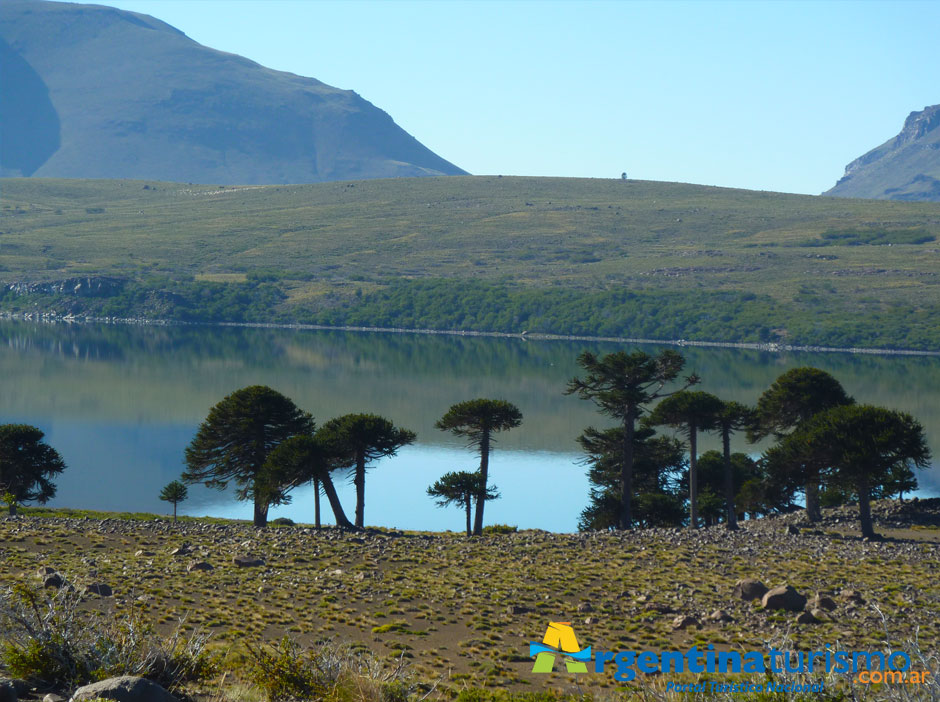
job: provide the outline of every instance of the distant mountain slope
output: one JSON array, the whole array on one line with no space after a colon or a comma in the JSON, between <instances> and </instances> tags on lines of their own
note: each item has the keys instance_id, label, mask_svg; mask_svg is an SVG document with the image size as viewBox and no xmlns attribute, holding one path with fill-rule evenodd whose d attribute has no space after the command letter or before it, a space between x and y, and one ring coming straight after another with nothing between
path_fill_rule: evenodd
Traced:
<instances>
[{"instance_id":1,"label":"distant mountain slope","mask_svg":"<svg viewBox=\"0 0 940 702\"><path fill-rule=\"evenodd\" d=\"M462 170L430 151L393 122L392 117L351 91L337 89L316 80L265 68L245 58L203 47L178 30L149 16L102 6L26 0L4 0L0 5L0 170L4 176L165 179L174 181L232 184L297 183L390 177L463 174Z\"/></svg>"},{"instance_id":2,"label":"distant mountain slope","mask_svg":"<svg viewBox=\"0 0 940 702\"><path fill-rule=\"evenodd\" d=\"M857 159L846 167L845 174L833 188L822 194L832 196L862 198L931 201L940 201L940 105L934 105L909 115L901 132L895 137Z\"/></svg>"}]
</instances>

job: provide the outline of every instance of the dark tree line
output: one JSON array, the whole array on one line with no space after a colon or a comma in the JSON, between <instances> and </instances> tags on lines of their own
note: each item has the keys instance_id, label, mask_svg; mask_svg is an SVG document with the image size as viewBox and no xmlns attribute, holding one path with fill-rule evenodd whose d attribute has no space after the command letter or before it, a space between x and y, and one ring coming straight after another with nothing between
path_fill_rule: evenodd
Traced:
<instances>
[{"instance_id":1,"label":"dark tree line","mask_svg":"<svg viewBox=\"0 0 940 702\"><path fill-rule=\"evenodd\" d=\"M857 502L863 536L875 537L870 510L870 499L899 495L917 488L915 469L928 467L930 456L922 425L907 413L855 403L836 379L819 369L804 367L785 372L762 394L753 408L706 393L686 389L699 381L695 375L687 376L679 389L666 387L678 378L685 361L674 351L662 351L657 357L638 351L612 353L600 359L586 351L578 359L586 375L570 380L567 392L595 401L602 412L618 420L619 427L603 431L590 427L578 438L589 466L590 504L581 514L580 529L626 529L635 526L697 526L723 522L728 529L735 529L739 518L795 509L797 493L802 493L808 519L819 521L821 500L830 505ZM731 453L731 436L744 432L751 443L772 437L775 442L756 460L743 453ZM720 435L723 449L698 456L697 436L701 431ZM672 427L686 441L688 459L677 440L655 435L654 427Z\"/></svg>"}]
</instances>

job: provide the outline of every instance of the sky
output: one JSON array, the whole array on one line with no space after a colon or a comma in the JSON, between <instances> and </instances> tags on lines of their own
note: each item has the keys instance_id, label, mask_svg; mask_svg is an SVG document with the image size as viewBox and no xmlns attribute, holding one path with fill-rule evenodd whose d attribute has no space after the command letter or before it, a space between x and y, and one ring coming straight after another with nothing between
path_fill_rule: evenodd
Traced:
<instances>
[{"instance_id":1,"label":"sky","mask_svg":"<svg viewBox=\"0 0 940 702\"><path fill-rule=\"evenodd\" d=\"M398 124L439 155L474 174L612 178L626 172L630 178L816 194L833 186L849 162L897 134L909 113L940 102L940 64L937 47L940 1L718 2L462 1L196 0L100 0L101 4L153 15L205 45L355 92L390 114Z\"/></svg>"}]
</instances>

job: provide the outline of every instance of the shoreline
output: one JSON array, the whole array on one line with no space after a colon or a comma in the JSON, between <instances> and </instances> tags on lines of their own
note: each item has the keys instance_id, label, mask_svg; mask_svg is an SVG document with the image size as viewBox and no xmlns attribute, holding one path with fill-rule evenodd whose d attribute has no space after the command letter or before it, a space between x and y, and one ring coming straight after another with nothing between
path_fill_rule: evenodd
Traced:
<instances>
[{"instance_id":1,"label":"shoreline","mask_svg":"<svg viewBox=\"0 0 940 702\"><path fill-rule=\"evenodd\" d=\"M107 324L133 326L187 326L297 330L316 331L340 331L366 333L409 334L498 338L512 338L539 341L579 341L684 347L729 348L761 351L771 353L795 352L804 353L832 353L862 355L940 357L940 351L851 347L835 347L766 343L655 339L582 335L568 335L533 332L512 333L508 332L375 327L371 326L339 326L297 323L233 322L196 322L143 318L97 317L75 317L44 313L19 314L0 312L0 320L11 320L44 324Z\"/></svg>"}]
</instances>

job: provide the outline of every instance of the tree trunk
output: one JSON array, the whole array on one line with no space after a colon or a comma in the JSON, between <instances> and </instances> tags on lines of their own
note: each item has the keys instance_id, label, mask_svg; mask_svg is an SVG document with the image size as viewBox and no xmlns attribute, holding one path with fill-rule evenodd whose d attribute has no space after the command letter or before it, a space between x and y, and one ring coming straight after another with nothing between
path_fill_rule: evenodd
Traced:
<instances>
[{"instance_id":1,"label":"tree trunk","mask_svg":"<svg viewBox=\"0 0 940 702\"><path fill-rule=\"evenodd\" d=\"M9 517L17 517L17 512L18 504L16 500L12 500L9 504Z\"/></svg>"},{"instance_id":2,"label":"tree trunk","mask_svg":"<svg viewBox=\"0 0 940 702\"><path fill-rule=\"evenodd\" d=\"M319 478L314 478L315 496L315 527L318 532L321 528L321 517L320 494L321 487Z\"/></svg>"},{"instance_id":3,"label":"tree trunk","mask_svg":"<svg viewBox=\"0 0 940 702\"><path fill-rule=\"evenodd\" d=\"M354 481L357 499L355 517L355 526L358 528L364 528L364 495L365 473L365 459L364 452L358 450L356 458L356 463Z\"/></svg>"},{"instance_id":4,"label":"tree trunk","mask_svg":"<svg viewBox=\"0 0 940 702\"><path fill-rule=\"evenodd\" d=\"M471 497L468 495L465 502L466 514L466 534L469 538L472 534L471 517Z\"/></svg>"},{"instance_id":5,"label":"tree trunk","mask_svg":"<svg viewBox=\"0 0 940 702\"><path fill-rule=\"evenodd\" d=\"M632 497L632 486L634 455L634 444L636 413L636 407L628 407L623 425L622 447L621 482L621 510L618 527L621 531L632 528L632 511L631 507Z\"/></svg>"},{"instance_id":6,"label":"tree trunk","mask_svg":"<svg viewBox=\"0 0 940 702\"><path fill-rule=\"evenodd\" d=\"M698 528L698 507L697 503L698 491L697 460L697 431L695 423L689 423L689 430L690 462L689 474L690 496L690 528L694 529Z\"/></svg>"},{"instance_id":7,"label":"tree trunk","mask_svg":"<svg viewBox=\"0 0 940 702\"><path fill-rule=\"evenodd\" d=\"M815 479L809 479L804 488L805 492L806 512L807 517L810 522L818 522L821 518L821 510L819 498L819 482Z\"/></svg>"},{"instance_id":8,"label":"tree trunk","mask_svg":"<svg viewBox=\"0 0 940 702\"><path fill-rule=\"evenodd\" d=\"M726 520L726 528L729 530L737 530L737 516L734 501L734 485L730 445L730 432L726 427L722 432L724 467L725 496L727 515Z\"/></svg>"},{"instance_id":9,"label":"tree trunk","mask_svg":"<svg viewBox=\"0 0 940 702\"><path fill-rule=\"evenodd\" d=\"M862 475L859 479L857 487L858 491L859 507L859 513L862 536L870 538L877 538L873 526L870 507L870 490L867 475Z\"/></svg>"},{"instance_id":10,"label":"tree trunk","mask_svg":"<svg viewBox=\"0 0 940 702\"><path fill-rule=\"evenodd\" d=\"M174 508L173 519L174 523L178 522L177 521L177 506L178 506L176 502L173 503Z\"/></svg>"},{"instance_id":11,"label":"tree trunk","mask_svg":"<svg viewBox=\"0 0 940 702\"><path fill-rule=\"evenodd\" d=\"M269 505L259 497L256 497L254 504L254 527L264 528L267 524Z\"/></svg>"},{"instance_id":12,"label":"tree trunk","mask_svg":"<svg viewBox=\"0 0 940 702\"><path fill-rule=\"evenodd\" d=\"M490 449L490 430L487 428L483 430L480 445L480 452L481 460L480 464L481 482L481 490L477 495L473 532L474 535L482 535L484 506L488 479L488 456Z\"/></svg>"},{"instance_id":13,"label":"tree trunk","mask_svg":"<svg viewBox=\"0 0 940 702\"><path fill-rule=\"evenodd\" d=\"M324 489L334 515L337 526L344 528L355 528L345 515L334 486L329 474L324 474L322 479Z\"/></svg>"}]
</instances>

